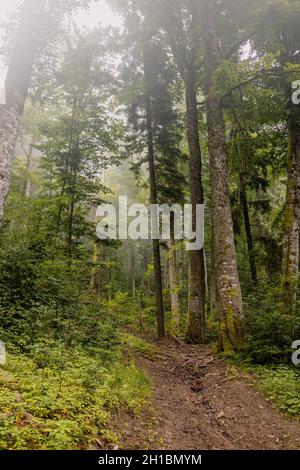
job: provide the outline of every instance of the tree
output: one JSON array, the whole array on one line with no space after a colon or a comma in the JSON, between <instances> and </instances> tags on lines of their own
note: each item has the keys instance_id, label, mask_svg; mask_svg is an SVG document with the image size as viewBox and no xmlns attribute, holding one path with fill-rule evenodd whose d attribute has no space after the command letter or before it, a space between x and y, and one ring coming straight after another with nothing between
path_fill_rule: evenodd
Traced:
<instances>
[{"instance_id":1,"label":"tree","mask_svg":"<svg viewBox=\"0 0 300 470\"><path fill-rule=\"evenodd\" d=\"M8 192L12 161L14 156L15 148L17 140L18 132L27 96L35 58L37 56L45 19L45 0L25 0L23 5L19 29L18 30L5 84L6 98L5 105L2 105L0 111L0 224L2 223L4 204Z\"/></svg>"},{"instance_id":2,"label":"tree","mask_svg":"<svg viewBox=\"0 0 300 470\"><path fill-rule=\"evenodd\" d=\"M294 317L296 309L299 269L299 245L300 175L300 107L294 103L292 99L294 91L292 85L293 80L297 80L299 72L295 73L299 69L300 61L298 46L300 38L298 28L300 13L300 2L296 1L278 2L270 7L268 19L264 25L264 30L260 29L256 37L255 46L263 53L273 54L272 71L277 80L277 86L280 90L285 100L285 109L282 109L282 119L286 121L288 142L286 166L287 179L286 186L286 197L284 213L283 230L282 275L281 293L282 301L282 313Z\"/></svg>"},{"instance_id":3,"label":"tree","mask_svg":"<svg viewBox=\"0 0 300 470\"><path fill-rule=\"evenodd\" d=\"M179 171L178 162L181 156L179 149L181 135L179 131L181 127L174 105L177 99L177 80L172 67L161 35L151 13L151 6L149 2L128 2L126 13L122 10L126 19L127 37L126 65L122 72L122 78L126 92L125 101L128 111L128 150L135 160L133 168L137 173L143 172L143 164L147 163L149 174L150 202L154 205L164 202L178 202L182 194L183 178ZM152 239L153 251L156 303L156 313L159 337L164 337L164 320L162 267L159 237Z\"/></svg>"},{"instance_id":4,"label":"tree","mask_svg":"<svg viewBox=\"0 0 300 470\"><path fill-rule=\"evenodd\" d=\"M283 233L282 277L282 308L283 312L294 317L296 310L299 270L299 235L300 213L300 108L292 101L293 93L293 89L290 83L283 77L281 84L286 101L286 116L288 135L287 170L287 186ZM299 35L296 25L299 22L300 16L299 12L300 2L295 2L291 11L289 20L282 30L279 22L279 30L275 32L280 35L281 43L281 52L279 60L282 69L286 68L290 64L299 65L300 61L298 49Z\"/></svg>"},{"instance_id":5,"label":"tree","mask_svg":"<svg viewBox=\"0 0 300 470\"><path fill-rule=\"evenodd\" d=\"M294 105L289 97L288 114L288 143L287 166L287 187L283 235L282 280L282 307L284 312L294 316L296 310L299 270L299 250L300 196L300 115L299 108Z\"/></svg>"},{"instance_id":6,"label":"tree","mask_svg":"<svg viewBox=\"0 0 300 470\"><path fill-rule=\"evenodd\" d=\"M163 25L168 32L169 42L178 69L185 86L186 118L186 124L189 153L189 183L190 201L193 209L193 228L195 228L196 206L204 203L204 195L202 181L202 167L197 103L198 77L198 71L197 64L199 45L197 34L197 27L199 23L198 11L195 1L181 2L171 2L167 1L159 2L164 8ZM205 275L204 250L189 251L189 318L186 335L187 341L194 343L204 343L205 337L205 296L206 292Z\"/></svg>"},{"instance_id":7,"label":"tree","mask_svg":"<svg viewBox=\"0 0 300 470\"><path fill-rule=\"evenodd\" d=\"M70 262L77 254L77 246L88 225L87 214L93 207L97 207L103 200L103 194L107 194L108 190L101 181L101 172L111 163L117 164L117 148L116 143L122 134L122 127L118 121L108 117L109 97L112 89L106 83L113 83L110 73L104 66L103 51L104 47L102 35L92 34L87 36L75 35L65 52L65 56L52 88L52 96L60 106L59 110L54 107L54 114L49 112L49 119L42 123L42 142L38 147L43 152L42 165L47 172L51 171L51 194L57 203L56 224L56 240L59 245L65 240L64 250Z\"/></svg>"},{"instance_id":8,"label":"tree","mask_svg":"<svg viewBox=\"0 0 300 470\"><path fill-rule=\"evenodd\" d=\"M202 11L203 37L205 52L205 89L209 155L210 153L211 175L212 209L213 236L216 276L221 319L220 328L220 349L226 353L230 353L240 347L244 340L245 330L242 297L238 272L229 192L229 178L227 162L227 152L224 120L220 93L215 88L216 72L222 61L219 39L215 23L215 11L211 2L204 1Z\"/></svg>"},{"instance_id":9,"label":"tree","mask_svg":"<svg viewBox=\"0 0 300 470\"><path fill-rule=\"evenodd\" d=\"M146 118L147 136L148 158L150 189L150 201L153 206L158 205L158 200L156 178L155 160L153 134L152 111L151 100L151 61L148 62L149 44L146 43L143 53L144 59L144 69L145 91L145 106ZM153 251L154 269L156 289L156 312L157 318L158 336L162 339L165 335L164 313L163 296L162 275L161 262L161 258L159 238L154 238L152 242L153 246Z\"/></svg>"},{"instance_id":10,"label":"tree","mask_svg":"<svg viewBox=\"0 0 300 470\"><path fill-rule=\"evenodd\" d=\"M53 45L62 32L61 24L65 14L79 7L87 5L89 0L48 0L24 0L13 48L10 48L8 72L5 83L5 104L0 107L0 226L2 222L5 201L8 193L12 162L14 155L19 129L35 65L38 59L42 62L38 65L46 76L44 64L48 61L48 54L51 55L50 50L46 51L47 46Z\"/></svg>"}]
</instances>

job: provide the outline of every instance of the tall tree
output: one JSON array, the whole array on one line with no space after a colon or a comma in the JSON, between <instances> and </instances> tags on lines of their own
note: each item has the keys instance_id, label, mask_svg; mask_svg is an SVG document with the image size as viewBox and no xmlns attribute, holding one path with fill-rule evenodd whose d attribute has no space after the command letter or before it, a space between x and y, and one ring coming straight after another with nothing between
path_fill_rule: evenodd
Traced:
<instances>
[{"instance_id":1,"label":"tall tree","mask_svg":"<svg viewBox=\"0 0 300 470\"><path fill-rule=\"evenodd\" d=\"M2 222L5 200L8 193L12 162L14 155L17 139L24 108L32 78L35 63L40 59L38 76L43 81L47 80L46 64L50 57L54 57L53 50L47 50L47 46L52 47L63 32L62 21L65 14L88 4L89 0L24 0L21 11L20 20L13 47L10 47L8 72L5 83L5 104L0 106L0 226Z\"/></svg>"},{"instance_id":2,"label":"tall tree","mask_svg":"<svg viewBox=\"0 0 300 470\"><path fill-rule=\"evenodd\" d=\"M158 204L158 200L156 176L155 159L153 133L152 111L151 100L151 59L149 62L149 47L151 48L151 43L145 43L145 48L143 52L144 65L145 101L146 122L147 132L147 147L149 172L150 192L150 201L153 206ZM159 238L154 238L152 242L153 248L154 273L155 277L156 293L156 309L158 336L162 339L165 335L164 311L163 296L163 287L161 262L160 243Z\"/></svg>"},{"instance_id":3,"label":"tall tree","mask_svg":"<svg viewBox=\"0 0 300 470\"><path fill-rule=\"evenodd\" d=\"M49 109L49 118L42 125L42 142L39 146L44 155L41 165L47 171L52 170L52 195L57 202L56 225L57 229L56 241L59 246L64 239L64 250L66 255L71 262L77 253L76 248L81 237L82 227L87 225L86 213L91 206L96 206L104 200L101 194L108 193L107 188L102 184L100 173L110 163L117 162L116 157L117 149L116 142L122 134L122 126L112 117L108 118L108 103L111 93L113 80L104 63L103 42L103 36L96 34L74 36L71 43L65 52L65 56L51 89L51 94L60 105L60 109L56 108L53 116Z\"/></svg>"},{"instance_id":4,"label":"tall tree","mask_svg":"<svg viewBox=\"0 0 300 470\"><path fill-rule=\"evenodd\" d=\"M300 212L300 112L299 107L292 103L291 97L292 95L292 89L287 97L288 105L287 121L288 125L288 143L287 166L287 186L285 210L283 233L283 247L282 270L282 307L284 312L294 316L296 310L299 270L299 234Z\"/></svg>"},{"instance_id":5,"label":"tall tree","mask_svg":"<svg viewBox=\"0 0 300 470\"><path fill-rule=\"evenodd\" d=\"M286 117L288 136L287 169L287 184L283 233L282 277L282 309L284 313L294 316L296 311L299 271L299 250L300 208L300 107L293 100L293 88L291 85L292 78L285 76L280 79L281 86L286 100ZM295 1L287 5L289 13L288 22L282 25L281 21L275 24L275 32L281 44L281 53L279 59L281 70L287 70L290 64L294 66L300 64L300 59L298 46L300 38L297 26L300 19L300 1Z\"/></svg>"},{"instance_id":6,"label":"tall tree","mask_svg":"<svg viewBox=\"0 0 300 470\"><path fill-rule=\"evenodd\" d=\"M33 69L34 61L37 55L43 29L45 8L45 0L25 0L22 9L20 24L17 34L10 62L5 84L5 94L6 100L4 105L1 105L0 114L0 225L2 221L4 205L9 187L9 180L11 171L11 167L16 145L18 133L31 78Z\"/></svg>"},{"instance_id":7,"label":"tall tree","mask_svg":"<svg viewBox=\"0 0 300 470\"><path fill-rule=\"evenodd\" d=\"M221 93L215 89L216 81L216 73L222 61L220 42L215 22L215 17L218 6L215 2L203 1L202 8L203 39L205 51L205 86L208 140L211 170L212 212L213 236L216 276L221 319L220 330L220 349L227 354L239 348L243 342L245 333L242 297L237 266L232 216L230 207L229 182L225 128L221 98Z\"/></svg>"},{"instance_id":8,"label":"tall tree","mask_svg":"<svg viewBox=\"0 0 300 470\"><path fill-rule=\"evenodd\" d=\"M277 79L277 86L281 91L285 100L285 107L282 111L282 117L287 125L287 136L288 142L286 166L287 179L283 229L282 276L281 296L282 300L282 313L294 316L296 309L299 269L299 250L300 196L300 106L293 102L293 91L292 82L299 77L299 72L295 73L299 68L300 63L299 46L300 37L298 28L300 17L300 0L289 0L285 2L281 1L271 5L268 17L264 24L264 28L258 31L255 44L261 54L273 54L272 73Z\"/></svg>"},{"instance_id":9,"label":"tall tree","mask_svg":"<svg viewBox=\"0 0 300 470\"><path fill-rule=\"evenodd\" d=\"M123 69L122 78L126 92L125 101L129 113L128 139L129 143L128 150L134 161L133 168L139 174L144 173L143 163L147 163L149 174L150 202L155 205L163 202L172 204L182 198L182 189L183 179L178 169L178 160L181 155L179 148L181 137L180 132L181 128L175 108L177 90L176 75L170 63L170 59L165 47L162 36L152 14L150 1L141 2L129 1L125 12L121 4L127 31L126 65ZM152 241L155 279L156 310L158 333L160 337L164 336L163 304L161 256L160 249L160 240L156 238Z\"/></svg>"},{"instance_id":10,"label":"tall tree","mask_svg":"<svg viewBox=\"0 0 300 470\"><path fill-rule=\"evenodd\" d=\"M189 153L189 183L190 201L193 209L193 226L195 230L196 218L196 206L204 203L204 195L202 181L202 167L197 100L198 82L198 72L197 63L199 47L197 32L199 18L196 0L185 2L171 2L165 0L160 3L164 6L163 24L168 33L169 41L177 67L185 86L186 118L186 124ZM206 296L204 250L189 251L189 299L188 303L189 317L186 335L186 340L195 343L203 343L205 338L205 294Z\"/></svg>"}]
</instances>

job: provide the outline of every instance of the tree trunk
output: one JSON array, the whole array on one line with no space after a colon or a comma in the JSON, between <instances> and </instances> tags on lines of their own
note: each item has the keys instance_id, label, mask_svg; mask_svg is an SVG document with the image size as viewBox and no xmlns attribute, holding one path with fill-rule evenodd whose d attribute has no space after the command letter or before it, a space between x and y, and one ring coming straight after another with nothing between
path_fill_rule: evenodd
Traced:
<instances>
[{"instance_id":1,"label":"tree trunk","mask_svg":"<svg viewBox=\"0 0 300 470\"><path fill-rule=\"evenodd\" d=\"M202 170L198 116L195 71L192 66L186 81L186 102L187 124L187 132L189 151L189 179L190 199L193 209L193 231L196 227L196 205L204 203L203 189L202 184ZM198 344L204 343L205 337L205 276L204 249L196 251L189 251L189 303L188 301L189 316L186 337L187 341Z\"/></svg>"},{"instance_id":2,"label":"tree trunk","mask_svg":"<svg viewBox=\"0 0 300 470\"><path fill-rule=\"evenodd\" d=\"M12 163L15 150L19 127L20 126L21 114L16 106L5 108L1 104L0 119L0 227L3 219L4 205L9 189L9 179L10 179Z\"/></svg>"},{"instance_id":3,"label":"tree trunk","mask_svg":"<svg viewBox=\"0 0 300 470\"><path fill-rule=\"evenodd\" d=\"M149 83L148 78L150 71L145 59L144 75L145 73L145 98L146 110L147 132L148 160L150 184L150 199L152 205L156 205L158 202L156 180L155 163L153 137L152 120L151 97L149 91ZM165 338L164 312L163 298L162 277L160 243L159 239L153 239L153 249L154 271L155 279L156 301L157 332L159 338Z\"/></svg>"},{"instance_id":4,"label":"tree trunk","mask_svg":"<svg viewBox=\"0 0 300 470\"><path fill-rule=\"evenodd\" d=\"M97 243L95 240L93 243L93 244L92 267L90 275L90 291L93 292L95 291L96 287L96 278L97 270L96 265L98 261L98 248Z\"/></svg>"},{"instance_id":5,"label":"tree trunk","mask_svg":"<svg viewBox=\"0 0 300 470\"><path fill-rule=\"evenodd\" d=\"M69 207L68 225L67 244L67 250L69 262L70 264L72 263L73 253L73 232L74 212L74 202L73 197L72 195L72 200Z\"/></svg>"},{"instance_id":6,"label":"tree trunk","mask_svg":"<svg viewBox=\"0 0 300 470\"><path fill-rule=\"evenodd\" d=\"M282 312L294 316L296 309L298 279L299 261L299 215L300 177L300 117L297 118L297 110L290 112L288 123L288 145L287 168L287 188L283 235L283 251L282 274Z\"/></svg>"},{"instance_id":7,"label":"tree trunk","mask_svg":"<svg viewBox=\"0 0 300 470\"><path fill-rule=\"evenodd\" d=\"M30 144L28 153L26 155L27 160L25 178L23 190L23 196L27 198L30 198L31 192L31 186L30 173L32 166L32 160L34 145L34 144L33 140Z\"/></svg>"},{"instance_id":8,"label":"tree trunk","mask_svg":"<svg viewBox=\"0 0 300 470\"><path fill-rule=\"evenodd\" d=\"M169 265L169 278L171 303L172 323L172 329L174 334L178 334L180 323L181 316L180 313L179 284L177 272L178 272L177 267L175 241L172 236L169 245L169 253L168 257Z\"/></svg>"},{"instance_id":9,"label":"tree trunk","mask_svg":"<svg viewBox=\"0 0 300 470\"><path fill-rule=\"evenodd\" d=\"M158 338L165 338L164 314L162 280L161 257L159 239L153 239L152 243L153 245L153 253L156 294L156 306L157 326ZM151 102L149 97L147 97L147 105L146 105L148 137L148 154L149 168L150 180L151 204L153 205L157 204L156 178L155 171L154 154L152 130L151 111Z\"/></svg>"},{"instance_id":10,"label":"tree trunk","mask_svg":"<svg viewBox=\"0 0 300 470\"><path fill-rule=\"evenodd\" d=\"M220 63L221 59L219 40L214 23L210 5L206 3L205 15L203 13L206 63L206 81L205 86L209 152L210 156L212 199L212 213L214 232L214 249L216 272L216 280L220 305L220 335L219 348L228 355L239 348L243 342L245 333L242 297L237 267L232 216L230 207L229 186L229 179L225 130L225 126L221 103L221 98L215 89L215 73Z\"/></svg>"},{"instance_id":11,"label":"tree trunk","mask_svg":"<svg viewBox=\"0 0 300 470\"><path fill-rule=\"evenodd\" d=\"M196 226L196 205L204 203L202 180L202 166L198 117L196 75L196 68L198 48L194 41L192 41L192 49L190 41L186 41L183 21L179 5L175 2L170 2L169 8L170 20L167 25L172 50L178 69L185 84L187 132L189 151L189 182L190 198L193 209L193 230ZM188 324L186 334L186 341L193 343L203 343L205 338L205 273L204 250L189 251L189 263ZM188 4L192 19L192 28L194 32L197 28L199 18L197 1L193 1Z\"/></svg>"},{"instance_id":12,"label":"tree trunk","mask_svg":"<svg viewBox=\"0 0 300 470\"><path fill-rule=\"evenodd\" d=\"M109 250L109 284L108 295L108 299L111 303L112 297L112 252L110 248Z\"/></svg>"},{"instance_id":13,"label":"tree trunk","mask_svg":"<svg viewBox=\"0 0 300 470\"><path fill-rule=\"evenodd\" d=\"M98 299L101 299L102 297L102 278L101 267L99 267L97 278L97 293Z\"/></svg>"},{"instance_id":14,"label":"tree trunk","mask_svg":"<svg viewBox=\"0 0 300 470\"><path fill-rule=\"evenodd\" d=\"M131 280L132 294L132 298L135 299L136 295L136 262L135 257L136 255L135 250L133 245L131 248Z\"/></svg>"},{"instance_id":15,"label":"tree trunk","mask_svg":"<svg viewBox=\"0 0 300 470\"><path fill-rule=\"evenodd\" d=\"M216 268L214 250L214 235L213 224L212 222L211 233L211 263L210 284L210 313L212 317L215 321L219 319L218 308L218 297L217 293L216 276Z\"/></svg>"},{"instance_id":16,"label":"tree trunk","mask_svg":"<svg viewBox=\"0 0 300 470\"><path fill-rule=\"evenodd\" d=\"M1 105L0 112L0 226L2 222L5 201L8 194L12 163L15 151L19 128L27 96L35 58L37 54L42 30L43 15L45 4L45 0L25 0L23 5L20 24L16 38L13 53L10 62L5 85L5 95L6 101L5 105Z\"/></svg>"},{"instance_id":17,"label":"tree trunk","mask_svg":"<svg viewBox=\"0 0 300 470\"><path fill-rule=\"evenodd\" d=\"M248 251L249 260L251 275L253 282L256 283L257 281L257 272L253 240L251 227L247 197L243 182L241 180L241 186L240 197L242 208L243 215L246 234L247 245Z\"/></svg>"},{"instance_id":18,"label":"tree trunk","mask_svg":"<svg viewBox=\"0 0 300 470\"><path fill-rule=\"evenodd\" d=\"M170 289L170 274L169 270L168 247L164 247L168 249L167 250L166 256L163 256L163 289L167 290ZM170 305L170 301L169 304L164 307L168 309L166 310L169 310Z\"/></svg>"}]
</instances>

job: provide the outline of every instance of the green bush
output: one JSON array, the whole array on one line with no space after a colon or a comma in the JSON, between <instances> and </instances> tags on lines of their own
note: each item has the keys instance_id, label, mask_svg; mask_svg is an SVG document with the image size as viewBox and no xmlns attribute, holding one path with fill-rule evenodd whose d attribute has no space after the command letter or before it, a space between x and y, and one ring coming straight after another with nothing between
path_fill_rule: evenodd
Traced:
<instances>
[{"instance_id":1,"label":"green bush","mask_svg":"<svg viewBox=\"0 0 300 470\"><path fill-rule=\"evenodd\" d=\"M126 363L121 359L121 354L115 351L114 359L109 365L102 358L101 350L95 355L91 356L81 349L67 349L56 343L47 346L35 345L29 355L8 353L8 360L4 370L0 370L1 389L0 394L0 449L69 449L88 448L96 435L110 436L110 440L117 440L109 428L109 420L111 411L119 407L126 408L138 414L151 392L149 381L142 371L138 370L132 362Z\"/></svg>"},{"instance_id":2,"label":"green bush","mask_svg":"<svg viewBox=\"0 0 300 470\"><path fill-rule=\"evenodd\" d=\"M293 319L282 314L280 310L280 299L278 289L267 287L262 285L260 291L248 295L245 299L246 322L247 334L247 343L243 351L244 359L256 364L277 363L285 363L290 361L291 350L291 346L293 339L297 339L298 331L299 314Z\"/></svg>"}]
</instances>

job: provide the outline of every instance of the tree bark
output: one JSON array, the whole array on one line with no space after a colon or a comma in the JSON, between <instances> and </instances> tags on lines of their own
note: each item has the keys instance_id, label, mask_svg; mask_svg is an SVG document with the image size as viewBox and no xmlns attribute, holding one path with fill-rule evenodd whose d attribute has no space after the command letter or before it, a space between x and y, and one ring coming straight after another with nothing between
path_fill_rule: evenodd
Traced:
<instances>
[{"instance_id":1,"label":"tree bark","mask_svg":"<svg viewBox=\"0 0 300 470\"><path fill-rule=\"evenodd\" d=\"M72 197L72 200L69 206L68 225L67 244L67 251L69 263L72 263L73 253L73 233L74 205L74 201Z\"/></svg>"},{"instance_id":2,"label":"tree bark","mask_svg":"<svg viewBox=\"0 0 300 470\"><path fill-rule=\"evenodd\" d=\"M109 249L109 280L108 295L108 299L110 303L112 299L112 251L113 250Z\"/></svg>"},{"instance_id":3,"label":"tree bark","mask_svg":"<svg viewBox=\"0 0 300 470\"><path fill-rule=\"evenodd\" d=\"M187 132L189 151L189 178L190 200L193 210L193 229L196 229L196 205L204 203L202 180L202 171L200 141L198 118L196 86L196 75L192 65L186 80L186 103L187 125ZM186 341L198 344L203 344L205 340L205 295L206 291L205 282L205 274L204 249L196 251L189 251L189 299L188 303L189 315L186 336Z\"/></svg>"},{"instance_id":4,"label":"tree bark","mask_svg":"<svg viewBox=\"0 0 300 470\"><path fill-rule=\"evenodd\" d=\"M288 144L287 167L287 186L285 212L283 232L283 249L282 272L282 309L283 313L294 316L296 310L297 294L299 267L299 216L300 206L299 208L300 196L300 111L291 105L288 118Z\"/></svg>"},{"instance_id":5,"label":"tree bark","mask_svg":"<svg viewBox=\"0 0 300 470\"><path fill-rule=\"evenodd\" d=\"M147 61L145 59L144 67L145 89L146 122L147 126L147 137L148 157L150 188L150 199L152 205L157 205L158 203L155 164L155 160L153 138L152 119L151 98L149 90L149 78L150 71L147 65ZM152 243L153 247L154 274L155 278L156 308L157 328L158 338L165 338L164 312L162 274L161 262L160 243L159 239L153 239Z\"/></svg>"},{"instance_id":6,"label":"tree bark","mask_svg":"<svg viewBox=\"0 0 300 470\"><path fill-rule=\"evenodd\" d=\"M136 258L135 260L136 255L134 246L131 246L131 250L130 254L131 260L130 259L131 269L131 280L132 294L132 298L135 299L136 295Z\"/></svg>"},{"instance_id":7,"label":"tree bark","mask_svg":"<svg viewBox=\"0 0 300 470\"><path fill-rule=\"evenodd\" d=\"M90 275L90 291L93 292L95 291L96 285L96 278L97 270L96 265L98 261L98 248L97 243L95 240L93 243L92 266L92 267Z\"/></svg>"},{"instance_id":8,"label":"tree bark","mask_svg":"<svg viewBox=\"0 0 300 470\"><path fill-rule=\"evenodd\" d=\"M197 28L199 18L197 0L192 0L188 5L192 19L191 34L191 42L186 39L180 7L176 2L170 2L169 11L169 20L166 24L170 39L170 43L172 50L178 69L185 84L187 132L189 151L189 179L190 199L193 209L193 225L195 230L195 225L196 205L204 203L202 180L202 169L200 139L198 117L196 68L198 48L198 44L192 36L195 32ZM206 292L205 283L205 273L204 250L189 252L189 282L188 305L188 324L186 334L186 341L193 343L203 343L205 339L205 296Z\"/></svg>"},{"instance_id":9,"label":"tree bark","mask_svg":"<svg viewBox=\"0 0 300 470\"><path fill-rule=\"evenodd\" d=\"M30 173L32 166L32 160L33 154L34 144L33 140L32 140L29 147L28 153L26 153L27 162L26 167L26 171L24 184L23 191L23 196L27 198L30 198L31 192L31 184Z\"/></svg>"},{"instance_id":10,"label":"tree bark","mask_svg":"<svg viewBox=\"0 0 300 470\"><path fill-rule=\"evenodd\" d=\"M216 268L214 250L214 232L213 225L212 223L211 232L211 263L210 284L210 313L213 319L215 320L219 320L218 305L218 298L216 280Z\"/></svg>"},{"instance_id":11,"label":"tree bark","mask_svg":"<svg viewBox=\"0 0 300 470\"><path fill-rule=\"evenodd\" d=\"M90 274L90 277L89 288L91 292L95 291L96 286L96 282L97 268L96 266L98 261L98 251L97 240L93 240L92 259L92 266ZM95 225L96 225L97 221L96 212L96 208L92 208L92 220Z\"/></svg>"},{"instance_id":12,"label":"tree bark","mask_svg":"<svg viewBox=\"0 0 300 470\"><path fill-rule=\"evenodd\" d=\"M0 107L0 226L3 219L4 204L8 193L11 170L20 124L23 115L24 107L27 96L35 58L37 54L43 26L43 16L45 5L45 0L25 0L23 5L20 24L16 38L13 53L10 62L5 84L5 93L6 103Z\"/></svg>"},{"instance_id":13,"label":"tree bark","mask_svg":"<svg viewBox=\"0 0 300 470\"><path fill-rule=\"evenodd\" d=\"M12 162L14 156L17 139L21 118L21 114L16 106L4 107L1 104L0 117L0 226L2 225L4 208L4 204L9 190L9 181L11 173Z\"/></svg>"},{"instance_id":14,"label":"tree bark","mask_svg":"<svg viewBox=\"0 0 300 470\"><path fill-rule=\"evenodd\" d=\"M178 334L180 323L181 316L180 312L180 308L179 289L180 289L178 276L177 273L178 272L177 267L176 252L174 236L170 238L172 239L169 242L169 252L168 256L169 266L169 276L171 304L172 322L172 329L174 334Z\"/></svg>"},{"instance_id":15,"label":"tree bark","mask_svg":"<svg viewBox=\"0 0 300 470\"><path fill-rule=\"evenodd\" d=\"M203 17L206 66L206 81L205 86L209 152L210 156L212 199L212 213L214 232L214 249L216 272L216 280L220 305L220 334L219 349L229 355L243 344L245 332L242 298L237 266L232 216L230 207L229 186L229 176L227 160L227 153L225 131L225 126L220 96L215 89L215 73L221 61L220 44L214 22L210 4L206 2Z\"/></svg>"},{"instance_id":16,"label":"tree bark","mask_svg":"<svg viewBox=\"0 0 300 470\"><path fill-rule=\"evenodd\" d=\"M204 203L203 189L202 184L202 169L197 99L197 81L196 77L197 57L199 45L194 35L199 23L198 6L197 0L192 0L188 2L189 12L191 16L191 27L188 35L185 30L181 8L178 2L165 2L165 12L167 20L165 26L169 35L170 44L175 61L181 77L185 85L187 132L189 151L189 180L190 198L193 209L193 225L195 230L195 225L196 205ZM186 341L193 343L203 343L205 338L205 293L206 295L205 275L204 250L189 252L189 282L188 305L189 314L188 323L186 334Z\"/></svg>"}]
</instances>

